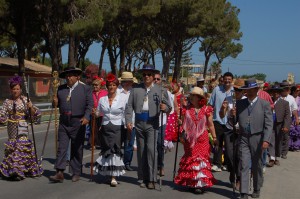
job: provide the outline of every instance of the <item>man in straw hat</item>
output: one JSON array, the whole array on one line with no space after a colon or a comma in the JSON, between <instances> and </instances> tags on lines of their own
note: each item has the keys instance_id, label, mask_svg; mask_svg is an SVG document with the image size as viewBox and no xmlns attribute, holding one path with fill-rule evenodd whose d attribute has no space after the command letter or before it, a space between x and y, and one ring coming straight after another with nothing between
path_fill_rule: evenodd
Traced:
<instances>
[{"instance_id":1,"label":"man in straw hat","mask_svg":"<svg viewBox=\"0 0 300 199\"><path fill-rule=\"evenodd\" d=\"M143 68L139 70L143 77L143 83L140 84L133 88L130 94L125 112L125 117L127 128L130 132L133 128L133 110L135 113L135 124L137 144L138 172L138 180L142 181L140 185L143 188L147 186L148 189L154 189L157 178L157 155L156 151L157 145L157 136L159 129L159 119L160 111L166 112L170 112L171 108L170 104L166 90L162 90L161 86L154 84L154 74L158 72L153 65L145 64Z\"/></svg>"},{"instance_id":2,"label":"man in straw hat","mask_svg":"<svg viewBox=\"0 0 300 199\"><path fill-rule=\"evenodd\" d=\"M290 94L290 89L291 85L286 81L284 81L280 83L280 87L282 88L281 97L284 100L289 102L290 114L290 116L293 120L294 118L294 124L297 125L299 124L298 113L297 111L298 107L294 97L291 95ZM290 137L289 133L284 133L282 139L282 147L281 156L283 159L287 159L287 156L289 148L289 143Z\"/></svg>"},{"instance_id":3,"label":"man in straw hat","mask_svg":"<svg viewBox=\"0 0 300 199\"><path fill-rule=\"evenodd\" d=\"M259 88L255 79L249 79L245 81L245 85L239 88L244 89L247 94L247 99L238 100L236 104L236 111L233 107L231 114L236 117L236 119L239 124L239 140L240 146L239 146L241 170L241 186L240 188L241 198L248 198L249 184L249 176L250 164L249 159L252 163L251 169L253 176L253 186L254 190L252 194L252 198L258 198L260 195L260 190L262 186L263 182L262 150L266 149L268 148L273 127L273 121L271 109L270 104L266 101L258 98L257 93Z\"/></svg>"},{"instance_id":4,"label":"man in straw hat","mask_svg":"<svg viewBox=\"0 0 300 199\"><path fill-rule=\"evenodd\" d=\"M238 151L237 146L238 148L237 135L238 137L237 131L237 127L238 125L233 126L234 121L230 114L230 110L235 106L235 101L237 100L241 100L243 97L246 98L243 94L244 93L242 89L239 88L244 85L244 80L242 79L236 79L233 84L234 92L233 100L231 101L224 100L221 108L219 112L219 114L221 118L228 117L226 125L227 130L224 134L225 149L225 153L227 158L226 161L228 172L230 172L230 175L229 180L233 187L233 190L239 190L240 184L240 175L239 168L238 164L239 160L237 156L238 155Z\"/></svg>"},{"instance_id":5,"label":"man in straw hat","mask_svg":"<svg viewBox=\"0 0 300 199\"><path fill-rule=\"evenodd\" d=\"M125 118L123 118L122 135L122 141L124 141L124 155L123 160L125 167L127 171L132 171L134 170L130 167L133 155L133 148L135 137L135 128L132 129L131 134L127 136L127 129L125 123ZM121 98L126 100L125 101L127 102L132 88L134 78L132 73L131 72L127 72L125 71L124 73L123 71L119 80L121 83L118 88L117 92L119 93ZM123 109L125 110L126 105Z\"/></svg>"},{"instance_id":6,"label":"man in straw hat","mask_svg":"<svg viewBox=\"0 0 300 199\"><path fill-rule=\"evenodd\" d=\"M81 73L82 73L81 69L73 67L67 67L58 77L66 79L66 84L59 86L56 97L55 96L53 100L53 104L55 104L59 107L60 115L60 119L58 131L58 137L59 143L57 153L57 158L55 163L56 175L50 177L50 181L55 182L63 182L64 178L64 174L63 173L66 167L66 156L70 140L71 140L71 153L70 162L71 172L73 176L72 178L72 182L77 182L80 178L82 165L83 153L83 147L85 136L86 123L88 124L93 105L92 91L90 86L88 86L79 81Z\"/></svg>"}]
</instances>

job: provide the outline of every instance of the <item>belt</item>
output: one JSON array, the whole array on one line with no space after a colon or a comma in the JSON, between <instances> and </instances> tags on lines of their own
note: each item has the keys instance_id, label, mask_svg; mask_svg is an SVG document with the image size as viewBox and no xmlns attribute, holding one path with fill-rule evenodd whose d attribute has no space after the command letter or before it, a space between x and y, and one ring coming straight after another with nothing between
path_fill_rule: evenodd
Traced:
<instances>
[{"instance_id":1,"label":"belt","mask_svg":"<svg viewBox=\"0 0 300 199\"><path fill-rule=\"evenodd\" d=\"M72 112L70 111L66 111L62 112L62 115L72 115Z\"/></svg>"},{"instance_id":2,"label":"belt","mask_svg":"<svg viewBox=\"0 0 300 199\"><path fill-rule=\"evenodd\" d=\"M142 121L150 121L155 119L155 117L149 117L149 112L147 111L143 111L145 112L137 113L135 115L135 120Z\"/></svg>"}]
</instances>

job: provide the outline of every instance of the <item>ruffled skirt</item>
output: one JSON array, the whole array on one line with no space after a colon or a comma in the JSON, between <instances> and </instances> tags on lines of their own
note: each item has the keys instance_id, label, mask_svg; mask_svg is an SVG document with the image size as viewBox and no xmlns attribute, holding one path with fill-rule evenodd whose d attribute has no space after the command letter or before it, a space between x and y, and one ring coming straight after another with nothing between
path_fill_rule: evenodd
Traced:
<instances>
[{"instance_id":1,"label":"ruffled skirt","mask_svg":"<svg viewBox=\"0 0 300 199\"><path fill-rule=\"evenodd\" d=\"M290 129L290 133L289 148L291 151L298 150L300 150L300 125L294 126L295 125L291 125Z\"/></svg>"},{"instance_id":2,"label":"ruffled skirt","mask_svg":"<svg viewBox=\"0 0 300 199\"><path fill-rule=\"evenodd\" d=\"M34 177L39 175L43 173L43 170L41 164L37 166L35 155L35 153L32 141L27 138L27 136L22 136L16 139L11 139L6 142L5 143L5 154L3 160L0 165L0 172L3 176L8 178L13 177L19 177L22 179L26 177Z\"/></svg>"},{"instance_id":3,"label":"ruffled skirt","mask_svg":"<svg viewBox=\"0 0 300 199\"><path fill-rule=\"evenodd\" d=\"M96 172L101 175L108 176L120 176L125 174L125 167L122 159L119 155L115 154L112 154L107 157L101 155L96 161L96 164L94 168L95 172Z\"/></svg>"},{"instance_id":4,"label":"ruffled skirt","mask_svg":"<svg viewBox=\"0 0 300 199\"><path fill-rule=\"evenodd\" d=\"M192 188L211 187L216 181L211 171L211 165L209 161L210 148L209 144L208 135L206 131L205 133L200 136L194 146L192 148L189 142L185 141L184 145L184 149L185 153L180 161L179 167L178 174L175 178L174 182L179 185L186 186Z\"/></svg>"}]
</instances>

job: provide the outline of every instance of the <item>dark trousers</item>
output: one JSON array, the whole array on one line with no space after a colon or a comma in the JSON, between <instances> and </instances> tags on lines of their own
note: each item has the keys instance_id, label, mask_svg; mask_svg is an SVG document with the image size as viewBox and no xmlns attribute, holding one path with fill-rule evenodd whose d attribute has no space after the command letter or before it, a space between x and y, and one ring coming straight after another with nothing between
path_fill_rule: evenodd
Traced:
<instances>
[{"instance_id":1,"label":"dark trousers","mask_svg":"<svg viewBox=\"0 0 300 199\"><path fill-rule=\"evenodd\" d=\"M289 150L289 143L290 137L289 132L287 133L282 133L282 146L281 155L285 155L286 156Z\"/></svg>"},{"instance_id":2,"label":"dark trousers","mask_svg":"<svg viewBox=\"0 0 300 199\"><path fill-rule=\"evenodd\" d=\"M214 151L213 158L213 164L219 167L223 166L222 165L222 152L224 137L224 132L228 131L228 130L225 125L221 125L219 122L213 121L216 133L217 140L219 141L219 145L217 150Z\"/></svg>"},{"instance_id":3,"label":"dark trousers","mask_svg":"<svg viewBox=\"0 0 300 199\"><path fill-rule=\"evenodd\" d=\"M133 153L134 147L133 147L135 139L136 134L135 132L135 128L133 128L131 132L130 139L125 139L124 146L124 160L123 158L124 165L131 165L131 162L133 157Z\"/></svg>"},{"instance_id":4,"label":"dark trousers","mask_svg":"<svg viewBox=\"0 0 300 199\"><path fill-rule=\"evenodd\" d=\"M157 144L158 161L158 169L163 168L164 168L164 143L165 133L166 125L161 126L163 127L159 127L158 133Z\"/></svg>"},{"instance_id":5,"label":"dark trousers","mask_svg":"<svg viewBox=\"0 0 300 199\"><path fill-rule=\"evenodd\" d=\"M239 151L238 146L238 134L234 133L233 130L228 130L230 131L225 132L224 137L225 142L225 146L226 162L227 168L230 173L230 177L229 178L231 183L234 183L236 178L236 180L239 180L240 176L240 170L238 152Z\"/></svg>"},{"instance_id":6,"label":"dark trousers","mask_svg":"<svg viewBox=\"0 0 300 199\"><path fill-rule=\"evenodd\" d=\"M71 140L71 148L70 163L71 173L75 175L80 175L81 173L83 154L83 147L85 136L85 125L81 125L80 120L80 118L73 118L71 117L67 123L67 125L64 121L60 122L58 130L58 146L57 157L55 165L55 169L60 170L65 170L66 166L67 154L68 149L70 140Z\"/></svg>"},{"instance_id":7,"label":"dark trousers","mask_svg":"<svg viewBox=\"0 0 300 199\"><path fill-rule=\"evenodd\" d=\"M283 123L274 123L273 131L271 137L271 141L270 145L268 149L269 150L269 154L274 157L280 157L282 153L282 137L284 133L283 133L281 129L283 125L281 124Z\"/></svg>"}]
</instances>

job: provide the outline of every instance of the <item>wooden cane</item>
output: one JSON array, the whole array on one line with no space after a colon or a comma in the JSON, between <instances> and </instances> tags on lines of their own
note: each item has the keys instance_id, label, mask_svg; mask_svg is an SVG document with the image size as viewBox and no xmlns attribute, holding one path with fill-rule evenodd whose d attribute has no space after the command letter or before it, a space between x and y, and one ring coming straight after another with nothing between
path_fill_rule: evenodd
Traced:
<instances>
[{"instance_id":1,"label":"wooden cane","mask_svg":"<svg viewBox=\"0 0 300 199\"><path fill-rule=\"evenodd\" d=\"M92 113L92 119L91 123L92 131L91 129L92 137L92 141L91 145L92 143L91 158L91 162L90 177L90 181L93 181L93 175L94 159L94 155L95 139L95 124L96 122L95 113Z\"/></svg>"},{"instance_id":2,"label":"wooden cane","mask_svg":"<svg viewBox=\"0 0 300 199\"><path fill-rule=\"evenodd\" d=\"M58 109L57 104L54 104L54 114L55 130L55 154L57 154L58 146ZM57 92L59 84L60 84L59 81L58 73L57 71L53 71L53 75L52 73L54 79L52 83L53 92L53 96L55 97L57 96Z\"/></svg>"},{"instance_id":3,"label":"wooden cane","mask_svg":"<svg viewBox=\"0 0 300 199\"><path fill-rule=\"evenodd\" d=\"M174 164L173 175L173 181L174 183L176 172L177 159L178 149L178 144L180 143L178 143L180 139L180 125L178 121L177 139L176 145L175 158ZM179 109L180 109L180 113L178 118L180 118L181 120L182 114L182 106L183 100L181 96L180 102L181 101Z\"/></svg>"},{"instance_id":4,"label":"wooden cane","mask_svg":"<svg viewBox=\"0 0 300 199\"><path fill-rule=\"evenodd\" d=\"M29 119L31 126L32 135L33 143L34 147L35 159L37 166L37 172L39 177L41 176L39 171L40 169L38 168L40 168L38 159L37 154L36 142L35 137L33 125L33 120L31 112L32 112L32 108L28 108L29 113L28 116L29 114ZM28 104L30 102L28 89L28 85L25 75L25 73L23 73L23 76L25 87L27 99Z\"/></svg>"}]
</instances>

